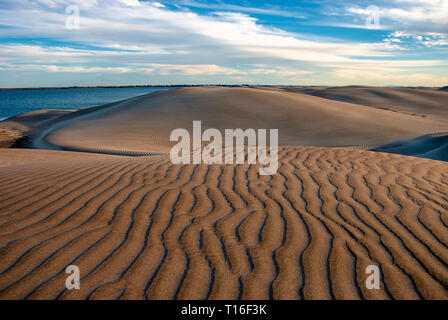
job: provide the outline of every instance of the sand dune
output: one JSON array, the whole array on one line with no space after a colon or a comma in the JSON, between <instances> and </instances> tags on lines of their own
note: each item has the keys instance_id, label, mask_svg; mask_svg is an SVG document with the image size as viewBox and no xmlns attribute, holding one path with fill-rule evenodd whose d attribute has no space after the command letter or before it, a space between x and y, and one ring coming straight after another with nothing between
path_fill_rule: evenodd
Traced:
<instances>
[{"instance_id":1,"label":"sand dune","mask_svg":"<svg viewBox=\"0 0 448 320\"><path fill-rule=\"evenodd\" d=\"M0 149L0 168L12 166L16 167L21 166L25 168L30 165L56 163L64 162L66 163L79 162L79 160L100 161L111 159L111 156L102 154L92 153L65 152L49 150L27 149L18 148L11 150L6 150ZM129 159L126 157L114 156L113 159Z\"/></svg>"},{"instance_id":2,"label":"sand dune","mask_svg":"<svg viewBox=\"0 0 448 320\"><path fill-rule=\"evenodd\" d=\"M136 158L105 156L99 161L93 155L60 152L61 161L3 167L0 174L0 299L261 299L448 299L448 293L448 163L359 150L306 147L281 148L279 173L271 177L258 175L257 166L172 165L166 156L140 157ZM384 275L381 290L367 290L365 268L373 264L378 265ZM65 267L71 264L79 265L81 272L81 290L65 290ZM2 149L0 157L22 158L21 150ZM49 151L29 151L31 156Z\"/></svg>"},{"instance_id":3,"label":"sand dune","mask_svg":"<svg viewBox=\"0 0 448 320\"><path fill-rule=\"evenodd\" d=\"M42 111L15 117L1 123L1 127L31 135L34 146L57 150L0 149L0 299L448 299L448 163L394 154L399 153L439 159L446 155L446 135L434 135L408 140L430 133L447 131L447 119L392 111L369 106L331 100L276 88L190 88L156 93L86 110L69 112ZM280 128L279 172L271 176L259 176L259 165L173 165L166 153L169 149L169 132L178 127L189 129L193 120L202 120L204 128ZM79 266L81 273L81 290L67 290L65 267L73 264ZM379 266L382 276L381 289L371 291L365 286L368 265ZM392 152L386 153L347 148L307 147L299 144L338 146L384 144L376 150Z\"/></svg>"},{"instance_id":4,"label":"sand dune","mask_svg":"<svg viewBox=\"0 0 448 320\"><path fill-rule=\"evenodd\" d=\"M348 86L346 87L284 87L281 89L292 92L304 93L332 100L346 102L399 112L405 114L424 116L435 116L433 117L448 119L448 91L429 88L402 88L380 87Z\"/></svg>"},{"instance_id":5,"label":"sand dune","mask_svg":"<svg viewBox=\"0 0 448 320\"><path fill-rule=\"evenodd\" d=\"M393 153L405 155L410 155L423 158L448 161L448 133L440 133L434 134L427 135L413 139L398 141L378 147L371 149L375 151Z\"/></svg>"},{"instance_id":6,"label":"sand dune","mask_svg":"<svg viewBox=\"0 0 448 320\"><path fill-rule=\"evenodd\" d=\"M170 132L176 128L191 129L193 120L201 120L204 128L216 128L222 130L226 128L247 128L280 129L279 145L342 146L365 145L380 145L399 140L408 139L431 133L447 131L448 119L426 118L374 108L367 108L355 104L335 101L303 94L244 88L186 88L164 92L158 92L102 107L75 112L61 117L47 125L37 133L33 133L35 147L111 153L147 154L168 152L173 143L169 141Z\"/></svg>"},{"instance_id":7,"label":"sand dune","mask_svg":"<svg viewBox=\"0 0 448 320\"><path fill-rule=\"evenodd\" d=\"M2 128L0 128L0 148L8 148L12 147L16 145L25 138L20 131L14 130L10 130Z\"/></svg>"},{"instance_id":8,"label":"sand dune","mask_svg":"<svg viewBox=\"0 0 448 320\"><path fill-rule=\"evenodd\" d=\"M23 135L34 136L37 132L41 132L45 128L49 126L62 117L77 110L64 110L48 109L44 109L26 113L11 117L3 121L0 121L0 128L7 130L14 131L18 133Z\"/></svg>"}]
</instances>

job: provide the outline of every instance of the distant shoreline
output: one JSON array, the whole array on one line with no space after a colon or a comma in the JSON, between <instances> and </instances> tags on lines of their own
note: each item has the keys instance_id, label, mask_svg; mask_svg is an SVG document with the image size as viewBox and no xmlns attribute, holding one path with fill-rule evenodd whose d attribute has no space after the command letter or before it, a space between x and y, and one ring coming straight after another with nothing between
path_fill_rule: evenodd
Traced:
<instances>
[{"instance_id":1,"label":"distant shoreline","mask_svg":"<svg viewBox=\"0 0 448 320\"><path fill-rule=\"evenodd\" d=\"M174 85L134 85L112 86L78 86L56 87L35 87L13 88L0 88L0 91L27 90L59 90L82 89L94 89L117 88L170 88L193 87L212 87L210 86L219 87L303 87L357 87L358 85L331 86L325 85L276 85L254 84L176 84L178 85L172 84ZM434 89L442 91L448 91L448 86L440 87L434 87L430 86L426 87L422 86L388 86L362 86L365 87L371 87L394 88Z\"/></svg>"},{"instance_id":2,"label":"distant shoreline","mask_svg":"<svg viewBox=\"0 0 448 320\"><path fill-rule=\"evenodd\" d=\"M136 85L114 86L79 86L57 87L36 87L14 88L0 88L0 91L24 90L54 90L61 89L65 90L74 89L91 89L114 88L166 88L189 87L205 87L210 86L227 87L231 87L248 86L246 85L227 85L217 84L195 85L188 85L183 84L179 85Z\"/></svg>"}]
</instances>

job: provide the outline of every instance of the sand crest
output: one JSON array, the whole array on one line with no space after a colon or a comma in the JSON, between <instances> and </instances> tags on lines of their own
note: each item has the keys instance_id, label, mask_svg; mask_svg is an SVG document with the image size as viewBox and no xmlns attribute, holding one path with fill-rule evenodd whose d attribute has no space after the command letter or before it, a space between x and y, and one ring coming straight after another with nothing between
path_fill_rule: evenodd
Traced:
<instances>
[{"instance_id":1,"label":"sand crest","mask_svg":"<svg viewBox=\"0 0 448 320\"><path fill-rule=\"evenodd\" d=\"M279 145L326 146L382 145L398 140L409 139L428 134L447 131L448 119L428 118L349 103L330 100L299 93L245 88L186 88L170 91L158 92L112 104L104 107L84 110L72 113L45 127L33 138L34 147L109 153L136 153L147 154L168 152L173 144L169 140L170 132L177 127L191 130L193 120L201 120L204 128L216 128L222 131L227 128L280 129Z\"/></svg>"}]
</instances>

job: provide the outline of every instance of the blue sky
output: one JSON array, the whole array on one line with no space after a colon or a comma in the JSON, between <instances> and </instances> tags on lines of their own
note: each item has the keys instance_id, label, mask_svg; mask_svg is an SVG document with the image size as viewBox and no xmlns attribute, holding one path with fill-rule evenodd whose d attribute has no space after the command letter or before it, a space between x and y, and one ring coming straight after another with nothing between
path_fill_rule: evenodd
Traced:
<instances>
[{"instance_id":1,"label":"blue sky","mask_svg":"<svg viewBox=\"0 0 448 320\"><path fill-rule=\"evenodd\" d=\"M342 85L358 84L367 85L448 86L448 0L328 1L261 1L257 0L235 1L187 0L148 1L125 0L1 0L0 5L0 87L68 86L73 85L184 84L204 84L211 83L234 84L248 83L253 84Z\"/></svg>"}]
</instances>

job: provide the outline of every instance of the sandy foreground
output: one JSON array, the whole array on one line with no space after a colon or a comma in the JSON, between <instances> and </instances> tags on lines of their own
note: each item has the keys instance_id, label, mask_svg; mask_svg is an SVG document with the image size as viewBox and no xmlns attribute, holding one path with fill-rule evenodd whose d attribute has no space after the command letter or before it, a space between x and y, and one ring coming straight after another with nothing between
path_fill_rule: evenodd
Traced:
<instances>
[{"instance_id":1,"label":"sandy foreground","mask_svg":"<svg viewBox=\"0 0 448 320\"><path fill-rule=\"evenodd\" d=\"M160 92L101 107L75 112L42 111L13 118L0 124L6 130L20 130L33 138L34 147L55 149L0 149L0 299L448 299L448 162L402 155L362 150L362 146L388 146L392 143L448 130L448 120L443 115L400 112L357 103L336 101L303 93L275 90L240 88L187 88L168 92ZM273 176L259 176L259 165L173 165L166 153L170 150L169 133L176 128L191 128L192 120L200 120L209 128L280 128L279 171ZM67 290L65 267L76 264L81 269L81 290ZM366 288L366 267L374 264L381 269L381 289ZM329 147L361 146L357 148L329 148Z\"/></svg>"}]
</instances>

